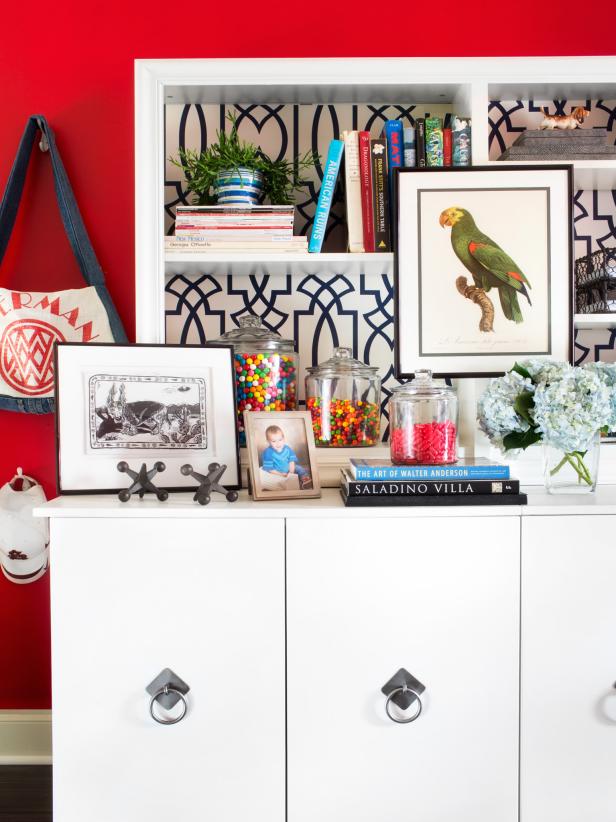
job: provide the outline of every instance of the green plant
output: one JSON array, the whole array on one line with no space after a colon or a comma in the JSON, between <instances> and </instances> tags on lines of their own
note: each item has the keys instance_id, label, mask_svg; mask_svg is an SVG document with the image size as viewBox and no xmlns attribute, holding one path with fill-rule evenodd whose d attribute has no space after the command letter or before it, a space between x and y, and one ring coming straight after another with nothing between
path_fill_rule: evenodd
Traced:
<instances>
[{"instance_id":1,"label":"green plant","mask_svg":"<svg viewBox=\"0 0 616 822\"><path fill-rule=\"evenodd\" d=\"M217 141L208 146L204 152L180 149L177 158L171 157L170 161L184 172L188 185L188 190L196 195L196 203L201 206L216 203L216 197L212 190L220 172L229 170L236 171L242 167L261 172L264 179L264 197L274 205L292 204L294 191L308 182L300 176L301 172L314 166L319 160L319 154L308 152L292 161L285 159L272 160L253 144L240 140L238 134L237 117L230 112L226 118L233 124L229 134L217 131Z\"/></svg>"}]
</instances>

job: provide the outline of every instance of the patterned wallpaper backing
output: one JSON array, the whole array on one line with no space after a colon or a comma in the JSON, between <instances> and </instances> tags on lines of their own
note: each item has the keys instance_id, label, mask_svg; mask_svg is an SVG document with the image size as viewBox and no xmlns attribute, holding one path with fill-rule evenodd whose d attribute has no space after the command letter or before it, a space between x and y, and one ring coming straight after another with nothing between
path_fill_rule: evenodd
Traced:
<instances>
[{"instance_id":1,"label":"patterned wallpaper backing","mask_svg":"<svg viewBox=\"0 0 616 822\"><path fill-rule=\"evenodd\" d=\"M393 376L393 283L390 271L368 275L355 269L345 274L324 269L317 274L301 273L301 266L285 275L270 275L265 267L256 265L249 275L238 275L230 268L225 274L208 272L206 265L198 277L168 273L166 289L167 342L197 343L213 339L236 325L239 316L250 311L263 317L266 324L285 337L297 339L302 366L312 365L330 356L333 345L352 344L355 356L378 367L383 378L383 406L396 382ZM255 143L272 157L293 157L314 149L324 161L329 141L345 129L365 129L378 136L385 120L397 118L413 125L415 117L431 114L439 117L452 110L450 106L420 103L399 105L373 104L224 106L212 105L167 105L166 110L166 157L176 156L179 146L200 150L215 138L216 129L229 128L224 116L229 109L237 115L241 138ZM574 198L575 258L604 246L616 246L616 192L577 191ZM540 105L548 105L553 113L568 113L577 102L503 101L490 103L490 158L497 158L524 128L537 126ZM616 360L616 331L579 331L576 338L576 359L580 362L587 358ZM323 166L319 163L308 183L297 193L295 234L309 234L320 187ZM175 206L188 201L181 169L166 161L166 232L172 234ZM333 206L324 251L343 251L345 246L344 207L339 194ZM606 127L616 135L616 103L582 101L593 113L587 124Z\"/></svg>"}]
</instances>

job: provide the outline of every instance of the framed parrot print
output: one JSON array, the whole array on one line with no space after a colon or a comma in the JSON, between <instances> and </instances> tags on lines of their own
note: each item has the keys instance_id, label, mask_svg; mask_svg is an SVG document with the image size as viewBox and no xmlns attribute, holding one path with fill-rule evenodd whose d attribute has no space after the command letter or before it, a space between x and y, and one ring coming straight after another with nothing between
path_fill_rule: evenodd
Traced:
<instances>
[{"instance_id":1,"label":"framed parrot print","mask_svg":"<svg viewBox=\"0 0 616 822\"><path fill-rule=\"evenodd\" d=\"M571 360L573 335L572 294L572 167L568 165L496 166L402 169L395 174L397 208L395 250L395 353L397 378L410 378L417 368L428 368L440 376L492 377L510 370L516 359L534 357Z\"/></svg>"}]
</instances>

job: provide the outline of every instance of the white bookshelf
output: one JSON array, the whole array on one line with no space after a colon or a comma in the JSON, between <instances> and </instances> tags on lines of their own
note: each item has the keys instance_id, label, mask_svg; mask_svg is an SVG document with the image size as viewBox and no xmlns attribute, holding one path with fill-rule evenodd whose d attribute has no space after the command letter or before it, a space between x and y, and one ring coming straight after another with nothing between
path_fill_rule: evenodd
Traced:
<instances>
[{"instance_id":1,"label":"white bookshelf","mask_svg":"<svg viewBox=\"0 0 616 822\"><path fill-rule=\"evenodd\" d=\"M575 328L582 330L588 330L604 328L616 328L616 313L608 314L575 314L574 318Z\"/></svg>"},{"instance_id":2,"label":"white bookshelf","mask_svg":"<svg viewBox=\"0 0 616 822\"><path fill-rule=\"evenodd\" d=\"M231 267L234 274L249 274L256 270L265 269L272 275L304 275L326 271L334 271L339 274L360 274L373 275L390 274L393 269L393 254L389 253L354 254L346 253L286 253L282 252L260 253L249 252L203 253L169 253L165 254L165 274L182 274L195 275L203 272L214 273L227 273Z\"/></svg>"}]
</instances>

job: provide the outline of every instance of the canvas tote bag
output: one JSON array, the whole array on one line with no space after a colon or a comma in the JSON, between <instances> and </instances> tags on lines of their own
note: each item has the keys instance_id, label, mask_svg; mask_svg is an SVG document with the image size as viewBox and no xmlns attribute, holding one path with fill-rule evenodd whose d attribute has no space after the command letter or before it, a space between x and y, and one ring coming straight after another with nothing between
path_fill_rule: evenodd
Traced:
<instances>
[{"instance_id":1,"label":"canvas tote bag","mask_svg":"<svg viewBox=\"0 0 616 822\"><path fill-rule=\"evenodd\" d=\"M67 290L46 292L16 291L0 287L0 409L36 413L48 413L54 410L53 348L55 342L127 342L124 329L105 285L104 275L91 245L55 142L53 133L44 117L36 114L28 119L0 206L0 264L4 256L13 229L25 182L27 170L37 133L42 132L40 147L51 158L56 196L64 227L87 287Z\"/></svg>"}]
</instances>

